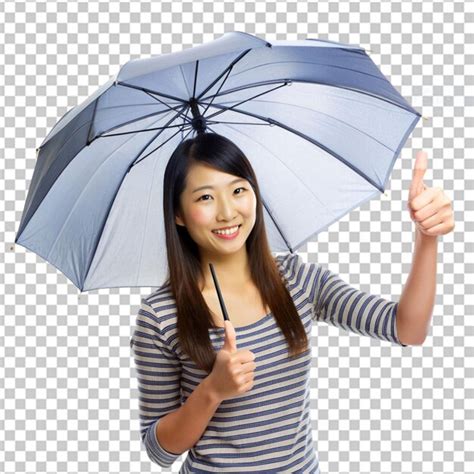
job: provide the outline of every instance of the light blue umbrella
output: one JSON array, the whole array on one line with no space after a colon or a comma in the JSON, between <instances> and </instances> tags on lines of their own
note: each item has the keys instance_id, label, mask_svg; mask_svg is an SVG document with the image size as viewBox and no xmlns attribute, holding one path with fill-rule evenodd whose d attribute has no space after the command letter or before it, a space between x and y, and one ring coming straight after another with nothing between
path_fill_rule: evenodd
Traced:
<instances>
[{"instance_id":1,"label":"light blue umbrella","mask_svg":"<svg viewBox=\"0 0 474 474\"><path fill-rule=\"evenodd\" d=\"M263 199L266 230L272 252L294 252L317 234L358 206L385 190L395 160L421 116L393 87L361 47L324 40L270 41L242 32L229 32L213 41L183 51L126 62L118 73L81 104L68 111L55 125L37 150L37 161L15 242L34 252L56 267L82 291L118 287L158 287L165 282L168 270L164 230L162 184L168 159L181 141L203 131L219 133L230 139L246 154L256 173Z\"/></svg>"}]
</instances>

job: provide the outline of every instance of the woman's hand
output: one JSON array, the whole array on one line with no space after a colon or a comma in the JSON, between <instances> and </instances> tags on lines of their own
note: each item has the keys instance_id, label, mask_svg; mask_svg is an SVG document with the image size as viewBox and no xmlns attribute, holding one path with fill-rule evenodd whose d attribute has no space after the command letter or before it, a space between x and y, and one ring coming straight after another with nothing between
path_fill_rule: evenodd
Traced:
<instances>
[{"instance_id":1,"label":"woman's hand","mask_svg":"<svg viewBox=\"0 0 474 474\"><path fill-rule=\"evenodd\" d=\"M440 187L428 188L423 182L423 177L427 168L427 154L423 150L417 153L413 173L413 179L409 190L408 207L412 221L415 223L417 229L424 235L435 237L446 234L452 231L455 226L451 200Z\"/></svg>"}]
</instances>

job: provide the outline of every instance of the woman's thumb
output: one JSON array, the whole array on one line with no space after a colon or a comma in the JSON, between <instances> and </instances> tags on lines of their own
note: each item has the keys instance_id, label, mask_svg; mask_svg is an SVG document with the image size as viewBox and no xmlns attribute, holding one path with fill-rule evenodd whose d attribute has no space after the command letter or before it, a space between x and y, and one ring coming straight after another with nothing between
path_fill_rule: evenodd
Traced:
<instances>
[{"instance_id":1,"label":"woman's thumb","mask_svg":"<svg viewBox=\"0 0 474 474\"><path fill-rule=\"evenodd\" d=\"M236 342L236 337L235 330L231 322L225 319L224 324L224 342L223 349L224 349L230 352L234 352L237 351Z\"/></svg>"}]
</instances>

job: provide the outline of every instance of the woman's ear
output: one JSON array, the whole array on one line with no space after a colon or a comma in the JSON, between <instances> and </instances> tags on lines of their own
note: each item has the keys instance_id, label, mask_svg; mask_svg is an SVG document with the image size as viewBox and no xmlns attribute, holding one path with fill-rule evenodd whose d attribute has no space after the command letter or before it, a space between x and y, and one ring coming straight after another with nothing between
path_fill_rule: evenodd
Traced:
<instances>
[{"instance_id":1,"label":"woman's ear","mask_svg":"<svg viewBox=\"0 0 474 474\"><path fill-rule=\"evenodd\" d=\"M175 217L175 222L176 224L181 226L185 226L184 222L183 221L179 215L177 214Z\"/></svg>"}]
</instances>

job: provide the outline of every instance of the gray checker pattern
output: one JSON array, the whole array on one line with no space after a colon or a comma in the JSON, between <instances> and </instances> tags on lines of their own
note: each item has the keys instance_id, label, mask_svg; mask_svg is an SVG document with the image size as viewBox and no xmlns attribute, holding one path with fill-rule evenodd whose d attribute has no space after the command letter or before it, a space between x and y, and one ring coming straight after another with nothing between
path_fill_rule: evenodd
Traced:
<instances>
[{"instance_id":1,"label":"gray checker pattern","mask_svg":"<svg viewBox=\"0 0 474 474\"><path fill-rule=\"evenodd\" d=\"M319 38L362 45L403 96L423 115L397 161L386 194L353 211L306 246L302 253L306 261L320 261L358 288L398 301L411 267L414 230L406 205L415 154L421 148L428 152L427 186L441 186L453 201L456 224L454 232L439 238L436 300L429 337L422 346L397 347L321 324L313 327L312 409L313 435L322 473L474 473L474 323L473 311L474 227L473 175L474 115L474 2L431 1L335 2L277 1L98 2L12 1L0 2L1 174L1 232L4 248L0 260L0 473L133 473L166 472L149 460L140 446L136 381L128 344L141 296L149 293L153 288L100 290L81 294L60 272L35 254L13 244L35 164L35 150L57 120L111 77L129 59L172 52L208 41L235 29L273 40ZM178 472L184 456L173 465L173 472Z\"/></svg>"}]
</instances>

